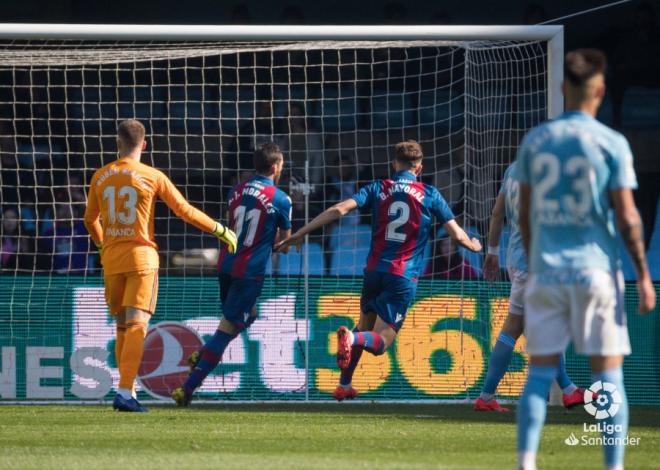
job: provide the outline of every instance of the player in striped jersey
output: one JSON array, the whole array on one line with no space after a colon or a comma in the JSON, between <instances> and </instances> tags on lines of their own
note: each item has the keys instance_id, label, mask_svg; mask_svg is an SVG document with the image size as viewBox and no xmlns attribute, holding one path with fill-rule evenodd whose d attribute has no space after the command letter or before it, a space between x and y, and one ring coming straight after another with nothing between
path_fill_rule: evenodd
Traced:
<instances>
[{"instance_id":1,"label":"player in striped jersey","mask_svg":"<svg viewBox=\"0 0 660 470\"><path fill-rule=\"evenodd\" d=\"M218 264L222 317L216 333L200 350L189 357L191 372L183 385L172 392L172 397L179 406L186 406L190 403L193 393L208 375L218 364L228 344L242 331L253 323L257 315L256 304L262 289L267 263L276 240L287 238L291 232L291 199L276 186L281 174L284 162L283 153L275 143L264 143L256 150L253 157L256 175L232 189L228 196L228 219L238 238L237 249L235 253L223 248Z\"/></svg>"},{"instance_id":2,"label":"player in striped jersey","mask_svg":"<svg viewBox=\"0 0 660 470\"><path fill-rule=\"evenodd\" d=\"M499 241L505 218L510 230L510 234L506 254L506 264L511 284L508 315L491 353L488 369L480 397L476 400L474 410L479 411L489 411L506 412L510 410L500 406L495 398L495 393L498 385L508 368L511 361L516 341L522 335L524 322L524 311L523 294L528 275L528 267L519 228L519 183L511 177L516 165L515 161L505 172L501 188L493 209L490 222L488 252L484 264L484 277L488 280L496 280L499 272ZM557 372L556 380L562 390L562 402L567 409L584 403L584 390L574 385L567 373L563 354Z\"/></svg>"},{"instance_id":3,"label":"player in striped jersey","mask_svg":"<svg viewBox=\"0 0 660 470\"><path fill-rule=\"evenodd\" d=\"M370 211L372 216L372 241L365 269L361 301L361 315L358 326L352 331L343 326L338 329L337 363L342 371L339 384L332 396L338 400L355 398L357 391L351 386L353 373L364 349L375 355L383 354L392 343L405 318L408 309L415 296L417 282L423 268L424 250L428 242L433 216L439 221L454 240L468 249L477 252L481 250L481 244L476 238L472 239L459 227L451 210L439 192L435 187L416 181L422 170L422 148L417 142L410 140L396 144L394 159L392 163L395 172L390 179L377 180L361 188L356 194L328 209L279 245L276 249L282 249L294 244L300 246L305 235L333 222L358 208Z\"/></svg>"}]
</instances>

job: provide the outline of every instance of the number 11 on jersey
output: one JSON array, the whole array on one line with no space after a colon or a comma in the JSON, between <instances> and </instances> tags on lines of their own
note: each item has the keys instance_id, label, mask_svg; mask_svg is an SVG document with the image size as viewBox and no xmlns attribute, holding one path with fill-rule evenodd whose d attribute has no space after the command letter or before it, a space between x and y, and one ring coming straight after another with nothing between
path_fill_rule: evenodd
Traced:
<instances>
[{"instance_id":1,"label":"number 11 on jersey","mask_svg":"<svg viewBox=\"0 0 660 470\"><path fill-rule=\"evenodd\" d=\"M233 213L235 222L234 231L239 240L243 231L244 223L247 222L248 226L246 235L243 241L243 246L250 247L254 242L254 240L261 215L261 211L256 208L252 209L246 213L246 207L241 205L236 208Z\"/></svg>"}]
</instances>

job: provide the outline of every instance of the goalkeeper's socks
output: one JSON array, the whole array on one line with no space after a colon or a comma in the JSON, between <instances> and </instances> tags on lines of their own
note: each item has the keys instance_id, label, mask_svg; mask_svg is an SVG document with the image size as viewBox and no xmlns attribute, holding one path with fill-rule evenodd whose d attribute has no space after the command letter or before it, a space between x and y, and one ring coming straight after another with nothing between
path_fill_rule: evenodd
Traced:
<instances>
[{"instance_id":1,"label":"goalkeeper's socks","mask_svg":"<svg viewBox=\"0 0 660 470\"><path fill-rule=\"evenodd\" d=\"M516 341L513 337L504 332L500 332L497 341L491 352L487 373L480 398L488 402L493 399L498 385L504 375L507 371L511 361Z\"/></svg>"},{"instance_id":2,"label":"goalkeeper's socks","mask_svg":"<svg viewBox=\"0 0 660 470\"><path fill-rule=\"evenodd\" d=\"M545 420L547 404L546 400L552 383L556 376L557 366L546 366L530 365L528 377L523 393L519 400L517 412L518 441L517 446L518 452L519 466L526 470L535 469L535 460L539 444L541 432Z\"/></svg>"},{"instance_id":3,"label":"goalkeeper's socks","mask_svg":"<svg viewBox=\"0 0 660 470\"><path fill-rule=\"evenodd\" d=\"M183 386L186 393L190 394L201 385L204 380L213 369L218 365L227 346L237 335L231 335L217 329L213 336L202 348L200 352L200 359Z\"/></svg>"},{"instance_id":4,"label":"goalkeeper's socks","mask_svg":"<svg viewBox=\"0 0 660 470\"><path fill-rule=\"evenodd\" d=\"M383 339L379 333L372 331L361 332L357 331L352 333L353 336L352 347L360 346L375 355L379 355L383 353L385 349L385 344Z\"/></svg>"},{"instance_id":5,"label":"goalkeeper's socks","mask_svg":"<svg viewBox=\"0 0 660 470\"><path fill-rule=\"evenodd\" d=\"M126 326L122 325L117 325L116 330L115 353L115 360L118 369L120 361L123 347L125 340L126 330Z\"/></svg>"},{"instance_id":6,"label":"goalkeeper's socks","mask_svg":"<svg viewBox=\"0 0 660 470\"><path fill-rule=\"evenodd\" d=\"M610 441L610 444L604 446L604 452L606 468L623 468L625 446L622 442L627 435L628 425L628 405L624 385L622 367L617 367L598 373L593 373L592 378L593 382L600 382L612 384L617 390L613 390L607 395L609 406L611 407L616 392L621 401L617 411L611 416L601 421L603 431L602 435L606 443Z\"/></svg>"},{"instance_id":7,"label":"goalkeeper's socks","mask_svg":"<svg viewBox=\"0 0 660 470\"><path fill-rule=\"evenodd\" d=\"M119 388L132 390L142 358L144 347L144 340L147 330L147 323L140 321L130 321L126 323L126 330L119 363L119 369L120 375Z\"/></svg>"},{"instance_id":8,"label":"goalkeeper's socks","mask_svg":"<svg viewBox=\"0 0 660 470\"><path fill-rule=\"evenodd\" d=\"M558 368L556 380L559 386L562 390L563 394L570 395L577 387L573 383L567 373L566 369L565 356L562 354L560 358L560 362Z\"/></svg>"},{"instance_id":9,"label":"goalkeeper's socks","mask_svg":"<svg viewBox=\"0 0 660 470\"><path fill-rule=\"evenodd\" d=\"M340 378L340 385L347 387L352 383L352 378L356 367L361 357L363 351L363 347L353 344L351 348L351 359L347 368L341 371ZM359 331L356 327L353 331L354 334Z\"/></svg>"}]
</instances>

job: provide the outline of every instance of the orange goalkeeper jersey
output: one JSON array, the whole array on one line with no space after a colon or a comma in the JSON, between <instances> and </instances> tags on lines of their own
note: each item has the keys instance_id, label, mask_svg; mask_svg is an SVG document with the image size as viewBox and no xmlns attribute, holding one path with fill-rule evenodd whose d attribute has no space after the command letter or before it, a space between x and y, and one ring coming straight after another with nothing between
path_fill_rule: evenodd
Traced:
<instances>
[{"instance_id":1,"label":"orange goalkeeper jersey","mask_svg":"<svg viewBox=\"0 0 660 470\"><path fill-rule=\"evenodd\" d=\"M180 218L206 232L212 232L215 228L215 221L202 212L190 205L169 179L162 172L128 157L123 157L109 164L96 171L91 180L84 220L85 225L95 243L102 243L103 248L101 261L106 274L113 274L159 268L159 259L154 239L154 209L157 196L165 202Z\"/></svg>"}]
</instances>

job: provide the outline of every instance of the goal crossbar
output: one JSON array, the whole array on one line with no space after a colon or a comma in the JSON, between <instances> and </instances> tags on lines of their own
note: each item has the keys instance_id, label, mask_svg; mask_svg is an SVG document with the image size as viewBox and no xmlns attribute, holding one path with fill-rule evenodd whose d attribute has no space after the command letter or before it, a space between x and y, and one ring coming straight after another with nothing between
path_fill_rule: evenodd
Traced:
<instances>
[{"instance_id":1,"label":"goal crossbar","mask_svg":"<svg viewBox=\"0 0 660 470\"><path fill-rule=\"evenodd\" d=\"M534 26L505 26L453 25L449 26L429 25L235 25L158 25L60 24L8 23L0 25L0 39L56 39L111 40L230 41L256 41L347 40L432 40L465 41L487 40L550 41L563 34L563 26L550 25Z\"/></svg>"},{"instance_id":2,"label":"goal crossbar","mask_svg":"<svg viewBox=\"0 0 660 470\"><path fill-rule=\"evenodd\" d=\"M563 111L563 97L561 91L563 72L564 27L560 25L184 25L74 24L0 23L0 39L11 40L81 40L113 41L276 41L492 41L548 41L548 68L549 88L547 97L548 117L553 119Z\"/></svg>"}]
</instances>

